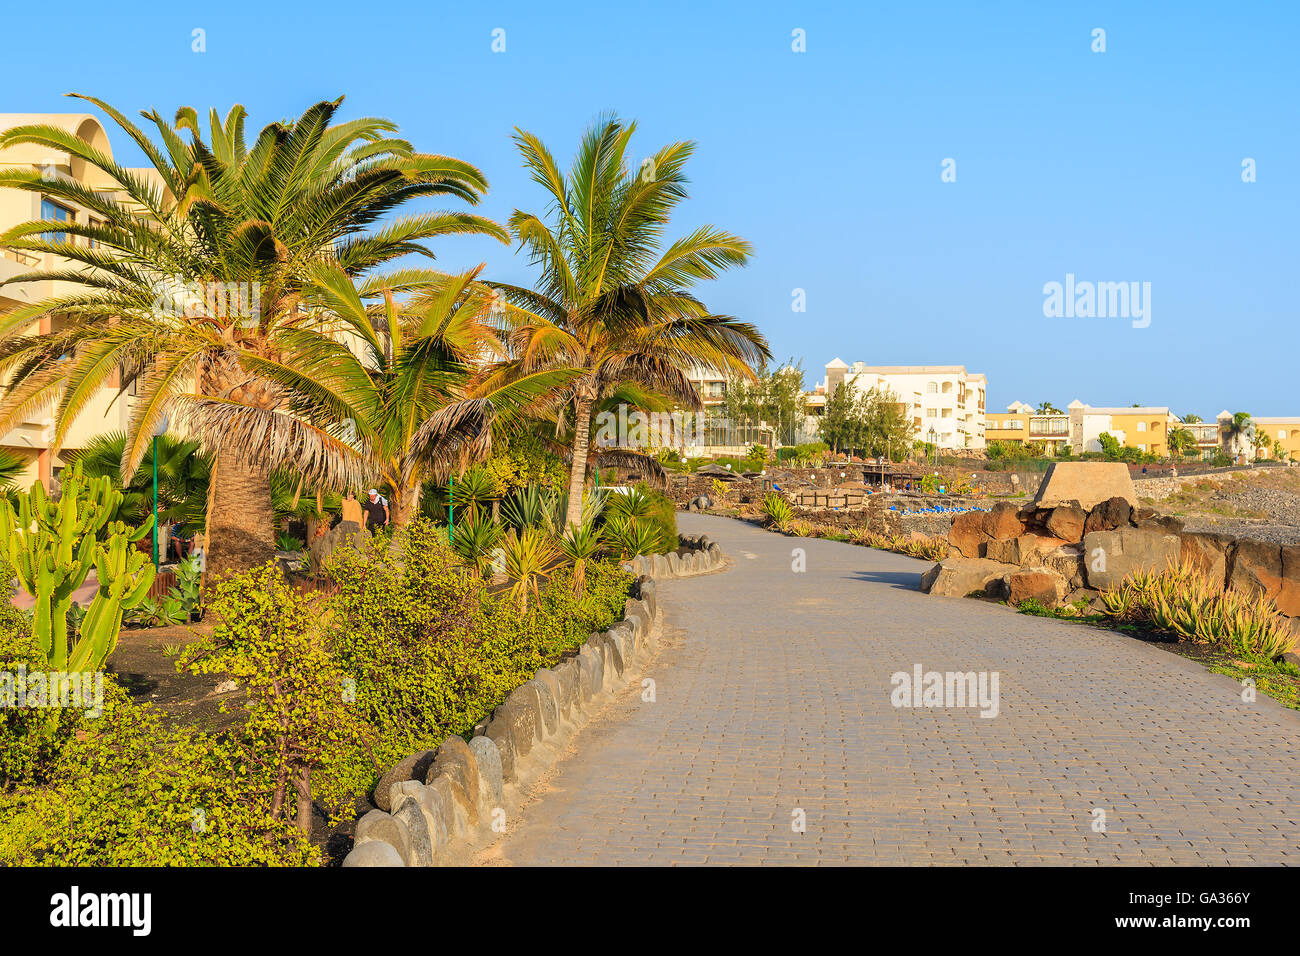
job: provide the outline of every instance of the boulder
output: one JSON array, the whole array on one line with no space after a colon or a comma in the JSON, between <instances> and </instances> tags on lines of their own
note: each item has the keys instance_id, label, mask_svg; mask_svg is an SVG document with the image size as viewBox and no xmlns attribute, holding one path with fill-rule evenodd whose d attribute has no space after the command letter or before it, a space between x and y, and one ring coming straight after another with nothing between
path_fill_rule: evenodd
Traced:
<instances>
[{"instance_id":1,"label":"boulder","mask_svg":"<svg viewBox=\"0 0 1300 956\"><path fill-rule=\"evenodd\" d=\"M1046 530L1055 537L1071 543L1082 541L1087 514L1077 503L1070 502L1053 508L1045 524Z\"/></svg>"},{"instance_id":2,"label":"boulder","mask_svg":"<svg viewBox=\"0 0 1300 956\"><path fill-rule=\"evenodd\" d=\"M1221 588L1226 586L1228 561L1235 539L1230 535L1221 533L1204 531L1180 533L1180 562L1193 565L1202 571Z\"/></svg>"},{"instance_id":3,"label":"boulder","mask_svg":"<svg viewBox=\"0 0 1300 956\"><path fill-rule=\"evenodd\" d=\"M1056 462L1049 466L1034 500L1034 505L1041 509L1074 502L1084 509L1091 509L1102 501L1117 497L1136 503L1137 497L1127 465L1121 462Z\"/></svg>"},{"instance_id":4,"label":"boulder","mask_svg":"<svg viewBox=\"0 0 1300 956\"><path fill-rule=\"evenodd\" d=\"M407 851L405 857L406 865L426 867L433 865L434 844L427 819L418 799L408 796L393 815L393 819L403 824L408 838Z\"/></svg>"},{"instance_id":5,"label":"boulder","mask_svg":"<svg viewBox=\"0 0 1300 956\"><path fill-rule=\"evenodd\" d=\"M984 557L986 544L991 539L985 528L988 514L975 511L971 511L955 515L950 528L948 538L950 546L960 555L970 558Z\"/></svg>"},{"instance_id":6,"label":"boulder","mask_svg":"<svg viewBox=\"0 0 1300 956\"><path fill-rule=\"evenodd\" d=\"M1154 509L1145 508L1134 512L1131 521L1136 527L1151 530L1156 530L1171 534L1182 534L1186 522L1174 515L1157 513Z\"/></svg>"},{"instance_id":7,"label":"boulder","mask_svg":"<svg viewBox=\"0 0 1300 956\"><path fill-rule=\"evenodd\" d=\"M1139 529L1126 526L1112 530L1086 532L1083 541L1083 558L1087 585L1092 588L1101 589L1118 586L1131 572L1138 570L1162 570L1170 564L1178 562L1180 551L1180 540L1178 536L1145 529Z\"/></svg>"},{"instance_id":8,"label":"boulder","mask_svg":"<svg viewBox=\"0 0 1300 956\"><path fill-rule=\"evenodd\" d=\"M1009 502L998 502L992 509L982 515L982 522L983 531L990 540L1004 540L1013 538L1023 534L1026 528L1025 515L1016 504Z\"/></svg>"},{"instance_id":9,"label":"boulder","mask_svg":"<svg viewBox=\"0 0 1300 956\"><path fill-rule=\"evenodd\" d=\"M1274 601L1282 590L1283 576L1282 547L1278 544L1249 539L1239 539L1231 552L1227 575L1228 588L1252 594L1261 594Z\"/></svg>"},{"instance_id":10,"label":"boulder","mask_svg":"<svg viewBox=\"0 0 1300 956\"><path fill-rule=\"evenodd\" d=\"M1019 569L1013 566L988 559L950 556L935 565L922 576L920 590L935 596L964 597L974 592L985 593L990 584L999 581L1003 575Z\"/></svg>"},{"instance_id":11,"label":"boulder","mask_svg":"<svg viewBox=\"0 0 1300 956\"><path fill-rule=\"evenodd\" d=\"M1085 580L1082 542L1065 545L1040 556L1042 565L1060 575L1071 588L1080 588Z\"/></svg>"},{"instance_id":12,"label":"boulder","mask_svg":"<svg viewBox=\"0 0 1300 956\"><path fill-rule=\"evenodd\" d=\"M411 755L401 761L381 776L375 787L373 800L376 806L385 811L391 811L389 796L392 784L410 780L422 781L426 778L429 768L433 764L436 755L434 750L424 750Z\"/></svg>"},{"instance_id":13,"label":"boulder","mask_svg":"<svg viewBox=\"0 0 1300 956\"><path fill-rule=\"evenodd\" d=\"M1060 574L1049 568L1024 568L1011 573L1008 579L1008 601L1015 606L1026 600L1035 600L1047 607L1054 608L1061 604L1068 590L1067 582Z\"/></svg>"},{"instance_id":14,"label":"boulder","mask_svg":"<svg viewBox=\"0 0 1300 956\"><path fill-rule=\"evenodd\" d=\"M376 840L358 844L350 851L342 863L342 867L404 867L405 863L402 855L387 842Z\"/></svg>"},{"instance_id":15,"label":"boulder","mask_svg":"<svg viewBox=\"0 0 1300 956\"><path fill-rule=\"evenodd\" d=\"M480 798L488 810L501 806L504 798L504 780L500 753L494 742L486 737L475 737L469 742L469 747L475 759L479 774L480 786Z\"/></svg>"},{"instance_id":16,"label":"boulder","mask_svg":"<svg viewBox=\"0 0 1300 956\"><path fill-rule=\"evenodd\" d=\"M1119 497L1112 497L1093 506L1086 519L1084 529L1085 534L1096 531L1108 531L1129 526L1133 506L1126 499Z\"/></svg>"},{"instance_id":17,"label":"boulder","mask_svg":"<svg viewBox=\"0 0 1300 956\"><path fill-rule=\"evenodd\" d=\"M465 794L476 806L479 793L479 772L476 757L468 744L459 736L451 735L438 748L435 761L429 771L425 782L431 785L438 775L446 775L459 790Z\"/></svg>"},{"instance_id":18,"label":"boulder","mask_svg":"<svg viewBox=\"0 0 1300 956\"><path fill-rule=\"evenodd\" d=\"M343 521L311 542L309 548L309 562L312 573L319 574L325 561L335 549L349 542L354 535L359 534L362 530L361 525L351 521Z\"/></svg>"},{"instance_id":19,"label":"boulder","mask_svg":"<svg viewBox=\"0 0 1300 956\"><path fill-rule=\"evenodd\" d=\"M1274 600L1279 610L1283 613L1293 617L1300 617L1300 545L1284 545L1281 549L1283 575L1279 591Z\"/></svg>"},{"instance_id":20,"label":"boulder","mask_svg":"<svg viewBox=\"0 0 1300 956\"><path fill-rule=\"evenodd\" d=\"M1053 552L1069 542L1053 536L1027 533L1018 537L1002 541L989 541L985 555L991 560L1020 567L1039 564L1043 556Z\"/></svg>"},{"instance_id":21,"label":"boulder","mask_svg":"<svg viewBox=\"0 0 1300 956\"><path fill-rule=\"evenodd\" d=\"M409 841L404 824L383 810L371 810L358 820L354 832L354 843L358 846L366 842L374 840L382 841L395 849L400 859L406 859Z\"/></svg>"}]
</instances>

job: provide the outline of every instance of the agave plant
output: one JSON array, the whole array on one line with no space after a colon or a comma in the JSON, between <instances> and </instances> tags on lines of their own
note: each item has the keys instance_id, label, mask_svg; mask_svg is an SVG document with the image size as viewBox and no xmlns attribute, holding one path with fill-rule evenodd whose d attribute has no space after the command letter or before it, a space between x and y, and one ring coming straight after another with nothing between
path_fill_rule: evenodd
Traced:
<instances>
[{"instance_id":1,"label":"agave plant","mask_svg":"<svg viewBox=\"0 0 1300 956\"><path fill-rule=\"evenodd\" d=\"M603 547L601 536L597 531L593 522L588 521L580 525L570 525L558 539L557 544L560 552L573 566L572 588L575 596L581 596L585 587L585 574L586 562L599 554Z\"/></svg>"},{"instance_id":2,"label":"agave plant","mask_svg":"<svg viewBox=\"0 0 1300 956\"><path fill-rule=\"evenodd\" d=\"M539 528L530 527L517 532L513 527L507 534L503 543L505 573L513 583L510 593L517 602L521 614L528 610L530 593L535 600L540 600L540 584L545 570L555 560L557 553L551 539Z\"/></svg>"}]
</instances>

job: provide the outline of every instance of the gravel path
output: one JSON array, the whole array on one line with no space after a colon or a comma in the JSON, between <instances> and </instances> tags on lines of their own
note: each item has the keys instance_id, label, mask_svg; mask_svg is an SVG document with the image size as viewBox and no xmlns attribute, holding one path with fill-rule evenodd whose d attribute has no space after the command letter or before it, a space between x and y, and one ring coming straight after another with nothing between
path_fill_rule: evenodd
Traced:
<instances>
[{"instance_id":1,"label":"gravel path","mask_svg":"<svg viewBox=\"0 0 1300 956\"><path fill-rule=\"evenodd\" d=\"M1263 696L1245 704L1239 684L1177 656L1111 632L1016 614L996 604L925 596L915 590L923 562L841 543L781 537L718 516L682 515L682 531L709 533L735 559L735 567L721 574L659 583L670 642L645 673L656 682L653 704L635 686L575 738L575 745L485 861L521 864L1265 864L1300 863L1300 715ZM999 713L990 720L971 707L897 708L891 705L891 674L925 670L999 672ZM792 572L793 548L806 550L806 573Z\"/></svg>"}]
</instances>

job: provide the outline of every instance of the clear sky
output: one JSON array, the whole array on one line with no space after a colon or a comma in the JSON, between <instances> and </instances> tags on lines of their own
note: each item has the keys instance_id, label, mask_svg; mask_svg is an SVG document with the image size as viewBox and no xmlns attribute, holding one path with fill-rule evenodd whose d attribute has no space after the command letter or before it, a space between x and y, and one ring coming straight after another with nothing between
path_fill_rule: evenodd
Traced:
<instances>
[{"instance_id":1,"label":"clear sky","mask_svg":"<svg viewBox=\"0 0 1300 956\"><path fill-rule=\"evenodd\" d=\"M176 3L74 3L7 5L0 112L76 111L65 91L91 92L125 110L246 105L251 129L299 113L313 102L346 94L345 115L386 115L422 150L452 154L481 166L493 187L480 211L503 221L515 207L542 212L543 199L524 174L508 137L515 125L537 132L566 163L584 126L602 110L639 120L636 157L675 139L696 139L691 198L679 210L677 232L710 222L748 237L757 249L752 264L706 290L710 307L758 323L778 357L801 360L813 385L831 358L879 364L961 364L988 375L990 411L1016 400L1100 405L1161 404L1210 418L1222 408L1264 415L1300 414L1300 268L1300 123L1300 5L1291 2L1067 3L683 3L360 3L227 0L220 8L178 12ZM1045 318L1043 286L1069 274L1079 282L1150 282L1150 325L1141 329L1125 318ZM462 268L486 260L491 276L526 282L527 261L491 240L449 239L436 246L441 267ZM133 166L143 161L111 127L114 149ZM193 29L205 30L206 53L192 52ZM1246 158L1255 160L1256 182L1241 181ZM805 31L806 53L791 50L795 29ZM946 159L955 160L956 182L941 181ZM491 51L496 28L505 30L505 52ZM806 295L806 312L791 310L796 288ZM1097 27L1105 30L1105 52L1093 52Z\"/></svg>"}]
</instances>

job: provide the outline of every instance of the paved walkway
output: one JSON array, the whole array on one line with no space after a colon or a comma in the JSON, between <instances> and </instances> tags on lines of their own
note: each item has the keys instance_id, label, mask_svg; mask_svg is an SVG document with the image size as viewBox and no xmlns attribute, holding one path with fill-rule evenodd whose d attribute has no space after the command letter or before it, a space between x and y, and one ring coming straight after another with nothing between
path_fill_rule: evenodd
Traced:
<instances>
[{"instance_id":1,"label":"paved walkway","mask_svg":"<svg viewBox=\"0 0 1300 956\"><path fill-rule=\"evenodd\" d=\"M727 519L690 515L679 518L683 532L707 532L734 558L736 567L720 574L659 583L670 642L646 671L655 680L656 702L644 703L635 687L578 735L576 745L484 861L520 864L1300 864L1300 715L1262 696L1247 705L1237 683L1160 649L1105 631L1020 615L982 602L929 597L914 590L924 562L846 544L779 537ZM890 676L918 664L928 671L998 671L1001 709L991 720L970 708L894 708ZM792 573L792 548L806 549L807 572ZM805 833L793 832L796 809L806 818Z\"/></svg>"}]
</instances>

